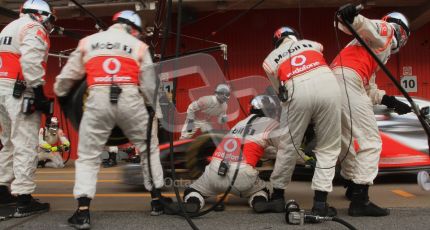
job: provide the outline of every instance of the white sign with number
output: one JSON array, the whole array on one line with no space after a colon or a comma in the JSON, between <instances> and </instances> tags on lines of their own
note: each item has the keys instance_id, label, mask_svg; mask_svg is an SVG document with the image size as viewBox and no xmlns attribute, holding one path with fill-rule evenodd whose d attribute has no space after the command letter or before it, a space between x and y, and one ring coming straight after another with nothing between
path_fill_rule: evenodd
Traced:
<instances>
[{"instance_id":1,"label":"white sign with number","mask_svg":"<svg viewBox=\"0 0 430 230\"><path fill-rule=\"evenodd\" d=\"M162 84L163 88L166 93L172 93L173 85L173 81L163 81Z\"/></svg>"},{"instance_id":2,"label":"white sign with number","mask_svg":"<svg viewBox=\"0 0 430 230\"><path fill-rule=\"evenodd\" d=\"M415 76L402 76L400 80L400 82L402 86L405 90L407 92L417 92L417 77Z\"/></svg>"}]
</instances>

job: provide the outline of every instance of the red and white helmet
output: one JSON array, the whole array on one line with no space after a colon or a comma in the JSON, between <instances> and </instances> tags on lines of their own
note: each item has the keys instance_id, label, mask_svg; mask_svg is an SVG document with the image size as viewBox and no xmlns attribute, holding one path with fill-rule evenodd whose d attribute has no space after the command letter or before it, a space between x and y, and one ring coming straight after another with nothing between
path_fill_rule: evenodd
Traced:
<instances>
[{"instance_id":1,"label":"red and white helmet","mask_svg":"<svg viewBox=\"0 0 430 230\"><path fill-rule=\"evenodd\" d=\"M130 10L127 10L116 13L113 17L113 22L116 23L123 23L128 25L132 27L132 29L139 31L138 32L137 34L136 31L129 31L132 35L137 37L138 35L142 33L142 24L141 20L139 16L136 12Z\"/></svg>"},{"instance_id":2,"label":"red and white helmet","mask_svg":"<svg viewBox=\"0 0 430 230\"><path fill-rule=\"evenodd\" d=\"M408 38L410 35L409 22L407 18L401 13L397 12L391 12L383 17L382 20L383 20L389 23L394 27L395 31L395 37L397 41L397 46L394 50L393 48L393 53L394 53L398 52L400 48L406 45Z\"/></svg>"},{"instance_id":3,"label":"red and white helmet","mask_svg":"<svg viewBox=\"0 0 430 230\"><path fill-rule=\"evenodd\" d=\"M42 0L28 0L22 5L21 9L21 13L24 14L30 14L33 19L41 23L47 30L51 30L52 28L52 24L56 19L55 15L54 15L52 7L46 2Z\"/></svg>"},{"instance_id":4,"label":"red and white helmet","mask_svg":"<svg viewBox=\"0 0 430 230\"><path fill-rule=\"evenodd\" d=\"M301 38L298 32L294 29L292 27L284 26L285 27L280 27L280 28L276 30L273 36L273 44L275 47L276 48L280 45L285 38L288 38L294 40L292 41L297 41L301 39Z\"/></svg>"}]
</instances>

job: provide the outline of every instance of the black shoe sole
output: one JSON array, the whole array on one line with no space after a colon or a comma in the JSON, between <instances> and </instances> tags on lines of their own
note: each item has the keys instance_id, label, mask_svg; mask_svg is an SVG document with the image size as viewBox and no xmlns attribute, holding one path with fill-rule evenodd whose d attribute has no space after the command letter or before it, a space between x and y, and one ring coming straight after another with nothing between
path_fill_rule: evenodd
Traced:
<instances>
[{"instance_id":1,"label":"black shoe sole","mask_svg":"<svg viewBox=\"0 0 430 230\"><path fill-rule=\"evenodd\" d=\"M273 212L274 213L281 213L285 211L285 204L284 204L281 202L275 202L277 203L271 202L256 202L253 206L254 211L257 213Z\"/></svg>"},{"instance_id":2,"label":"black shoe sole","mask_svg":"<svg viewBox=\"0 0 430 230\"><path fill-rule=\"evenodd\" d=\"M354 217L362 217L366 216L373 217L381 217L390 215L390 211L389 209L381 208L376 206L372 207L366 206L360 206L356 207L350 207L348 210L348 215ZM370 210L368 210L373 208L377 208L380 210L377 212L373 212Z\"/></svg>"},{"instance_id":3,"label":"black shoe sole","mask_svg":"<svg viewBox=\"0 0 430 230\"><path fill-rule=\"evenodd\" d=\"M0 208L3 207L17 206L16 205L16 200L15 202L5 203L0 203Z\"/></svg>"},{"instance_id":4,"label":"black shoe sole","mask_svg":"<svg viewBox=\"0 0 430 230\"><path fill-rule=\"evenodd\" d=\"M76 229L82 230L89 229L91 228L90 224L83 224L81 225L68 223L69 225L70 226L75 228Z\"/></svg>"},{"instance_id":5,"label":"black shoe sole","mask_svg":"<svg viewBox=\"0 0 430 230\"><path fill-rule=\"evenodd\" d=\"M173 204L169 204L169 206L164 208L164 213L168 215L171 215L180 214L181 212L180 208L178 203L171 203ZM199 205L194 203L183 203L183 206L186 212L189 213L197 213L199 210Z\"/></svg>"},{"instance_id":6,"label":"black shoe sole","mask_svg":"<svg viewBox=\"0 0 430 230\"><path fill-rule=\"evenodd\" d=\"M23 213L19 213L15 212L13 215L14 218L18 218L27 217L33 215L42 213L49 212L49 209L43 209L45 210L40 210L31 212Z\"/></svg>"},{"instance_id":7,"label":"black shoe sole","mask_svg":"<svg viewBox=\"0 0 430 230\"><path fill-rule=\"evenodd\" d=\"M376 213L369 213L365 211L352 211L348 210L348 215L354 217L380 217L389 216L390 214L389 210L388 209L386 213L374 214Z\"/></svg>"}]
</instances>

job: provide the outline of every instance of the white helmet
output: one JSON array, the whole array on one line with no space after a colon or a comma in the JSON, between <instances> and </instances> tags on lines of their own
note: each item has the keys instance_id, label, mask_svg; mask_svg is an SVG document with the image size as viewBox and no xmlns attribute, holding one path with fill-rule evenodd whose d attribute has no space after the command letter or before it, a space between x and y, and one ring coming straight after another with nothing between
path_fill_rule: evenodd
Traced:
<instances>
[{"instance_id":1,"label":"white helmet","mask_svg":"<svg viewBox=\"0 0 430 230\"><path fill-rule=\"evenodd\" d=\"M215 94L217 98L220 103L223 103L228 101L230 97L230 87L226 84L220 84L216 87L215 92Z\"/></svg>"},{"instance_id":2,"label":"white helmet","mask_svg":"<svg viewBox=\"0 0 430 230\"><path fill-rule=\"evenodd\" d=\"M130 10L126 10L116 13L113 17L113 22L116 23L122 23L126 24L130 26L134 29L138 31L140 35L142 32L142 24L141 20L139 16L136 12ZM134 31L130 31L128 32L134 36L138 36L139 35L132 32Z\"/></svg>"},{"instance_id":3,"label":"white helmet","mask_svg":"<svg viewBox=\"0 0 430 230\"><path fill-rule=\"evenodd\" d=\"M251 100L251 105L250 112L251 114L255 114L266 117L275 117L277 113L277 106L275 101L271 96L265 95L258 95Z\"/></svg>"},{"instance_id":4,"label":"white helmet","mask_svg":"<svg viewBox=\"0 0 430 230\"><path fill-rule=\"evenodd\" d=\"M55 135L57 132L59 128L59 122L57 117L54 116L50 118L49 117L46 123L46 127L48 131L49 132Z\"/></svg>"},{"instance_id":5,"label":"white helmet","mask_svg":"<svg viewBox=\"0 0 430 230\"><path fill-rule=\"evenodd\" d=\"M26 14L30 14L33 19L41 23L47 30L51 30L52 29L52 25L51 23L56 20L55 16L53 13L52 7L46 2L42 0L27 0L23 5L21 8L21 13Z\"/></svg>"},{"instance_id":6,"label":"white helmet","mask_svg":"<svg viewBox=\"0 0 430 230\"><path fill-rule=\"evenodd\" d=\"M395 37L397 41L397 46L394 50L393 48L393 53L397 53L401 47L403 47L407 42L408 38L410 35L409 22L407 18L401 13L397 12L392 12L383 17L382 20L383 20L389 23L394 27L395 31Z\"/></svg>"}]
</instances>

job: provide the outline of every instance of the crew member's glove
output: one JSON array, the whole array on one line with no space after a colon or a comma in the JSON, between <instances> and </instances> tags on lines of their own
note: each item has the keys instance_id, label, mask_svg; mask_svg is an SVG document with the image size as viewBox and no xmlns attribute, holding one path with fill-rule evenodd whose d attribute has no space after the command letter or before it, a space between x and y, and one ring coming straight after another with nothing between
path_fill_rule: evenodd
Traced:
<instances>
[{"instance_id":1,"label":"crew member's glove","mask_svg":"<svg viewBox=\"0 0 430 230\"><path fill-rule=\"evenodd\" d=\"M58 151L58 147L56 146L52 146L51 148L51 152L57 152Z\"/></svg>"},{"instance_id":2,"label":"crew member's glove","mask_svg":"<svg viewBox=\"0 0 430 230\"><path fill-rule=\"evenodd\" d=\"M305 161L305 165L312 167L310 168L315 168L316 166L316 162L317 162L315 158L314 157L305 155L304 159Z\"/></svg>"},{"instance_id":3,"label":"crew member's glove","mask_svg":"<svg viewBox=\"0 0 430 230\"><path fill-rule=\"evenodd\" d=\"M273 192L271 196L271 200L285 199L284 198L284 189L273 188Z\"/></svg>"},{"instance_id":4,"label":"crew member's glove","mask_svg":"<svg viewBox=\"0 0 430 230\"><path fill-rule=\"evenodd\" d=\"M337 12L337 13L340 17L341 20L345 20L347 22L351 24L353 23L354 19L358 14L358 12L355 5L348 3L348 4L341 6Z\"/></svg>"},{"instance_id":5,"label":"crew member's glove","mask_svg":"<svg viewBox=\"0 0 430 230\"><path fill-rule=\"evenodd\" d=\"M51 99L46 98L45 94L44 96L43 86L41 85L40 85L35 88L33 88L35 99L34 106L35 104L35 109L40 111L47 115L50 115L54 112L52 111L53 105L53 100Z\"/></svg>"},{"instance_id":6,"label":"crew member's glove","mask_svg":"<svg viewBox=\"0 0 430 230\"><path fill-rule=\"evenodd\" d=\"M57 97L58 101L60 105L61 107L62 105L62 107L66 105L68 98L68 96L60 96L62 97Z\"/></svg>"},{"instance_id":7,"label":"crew member's glove","mask_svg":"<svg viewBox=\"0 0 430 230\"><path fill-rule=\"evenodd\" d=\"M192 132L192 131L194 127L194 120L190 119L191 120L188 120L187 128L187 132Z\"/></svg>"},{"instance_id":8,"label":"crew member's glove","mask_svg":"<svg viewBox=\"0 0 430 230\"><path fill-rule=\"evenodd\" d=\"M398 100L393 96L384 95L381 101L381 104L385 105L389 108L393 108L395 112L401 115L408 113L412 111L410 106Z\"/></svg>"},{"instance_id":9,"label":"crew member's glove","mask_svg":"<svg viewBox=\"0 0 430 230\"><path fill-rule=\"evenodd\" d=\"M45 144L40 145L41 148L47 150L49 150L53 147L49 144L47 143L43 143Z\"/></svg>"},{"instance_id":10,"label":"crew member's glove","mask_svg":"<svg viewBox=\"0 0 430 230\"><path fill-rule=\"evenodd\" d=\"M63 152L64 151L66 152L69 151L70 147L70 144L71 143L67 142L66 143L62 145Z\"/></svg>"},{"instance_id":11,"label":"crew member's glove","mask_svg":"<svg viewBox=\"0 0 430 230\"><path fill-rule=\"evenodd\" d=\"M148 113L151 117L154 117L155 116L155 112L153 108L150 106L146 106Z\"/></svg>"}]
</instances>

